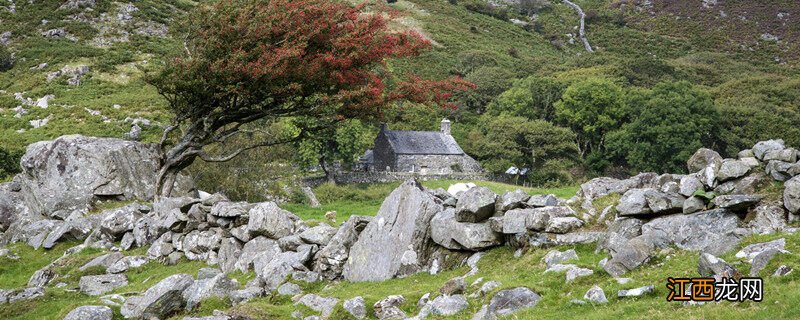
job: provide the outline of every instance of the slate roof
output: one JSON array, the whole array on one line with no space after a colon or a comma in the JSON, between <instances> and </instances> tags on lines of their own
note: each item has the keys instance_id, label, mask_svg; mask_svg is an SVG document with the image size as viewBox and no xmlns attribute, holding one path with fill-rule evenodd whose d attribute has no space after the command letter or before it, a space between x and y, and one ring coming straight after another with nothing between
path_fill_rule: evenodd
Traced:
<instances>
[{"instance_id":1,"label":"slate roof","mask_svg":"<svg viewBox=\"0 0 800 320\"><path fill-rule=\"evenodd\" d=\"M396 154L429 155L463 155L464 151L459 146L452 136L440 132L430 131L405 131L383 130L392 148Z\"/></svg>"}]
</instances>

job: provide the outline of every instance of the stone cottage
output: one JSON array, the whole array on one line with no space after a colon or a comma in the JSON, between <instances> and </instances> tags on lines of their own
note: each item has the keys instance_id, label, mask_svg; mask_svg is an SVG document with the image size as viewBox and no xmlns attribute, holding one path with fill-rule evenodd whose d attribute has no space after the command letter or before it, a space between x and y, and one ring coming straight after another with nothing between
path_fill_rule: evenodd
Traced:
<instances>
[{"instance_id":1,"label":"stone cottage","mask_svg":"<svg viewBox=\"0 0 800 320\"><path fill-rule=\"evenodd\" d=\"M366 152L361 161L363 168L368 171L409 172L424 174L445 174L461 172L467 173L483 171L478 162L465 153L450 134L450 123L449 119L442 119L440 131L407 131L391 130L384 124L376 138L373 149Z\"/></svg>"}]
</instances>

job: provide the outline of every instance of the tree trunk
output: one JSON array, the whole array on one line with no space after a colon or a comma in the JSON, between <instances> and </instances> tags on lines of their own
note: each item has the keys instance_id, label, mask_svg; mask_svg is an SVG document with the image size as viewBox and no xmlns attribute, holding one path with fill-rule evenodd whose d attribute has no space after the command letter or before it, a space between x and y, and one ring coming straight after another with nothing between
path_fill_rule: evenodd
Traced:
<instances>
[{"instance_id":1,"label":"tree trunk","mask_svg":"<svg viewBox=\"0 0 800 320\"><path fill-rule=\"evenodd\" d=\"M324 158L320 160L320 165L325 174L326 180L328 182L334 184L336 184L335 178L335 174L332 169L327 167L327 163L324 159Z\"/></svg>"}]
</instances>

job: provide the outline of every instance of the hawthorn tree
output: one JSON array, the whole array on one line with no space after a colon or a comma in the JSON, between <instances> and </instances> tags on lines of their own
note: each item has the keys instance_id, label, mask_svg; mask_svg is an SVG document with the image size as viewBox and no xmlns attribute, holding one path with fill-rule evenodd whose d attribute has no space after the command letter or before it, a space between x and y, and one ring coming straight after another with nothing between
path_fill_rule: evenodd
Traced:
<instances>
[{"instance_id":1,"label":"hawthorn tree","mask_svg":"<svg viewBox=\"0 0 800 320\"><path fill-rule=\"evenodd\" d=\"M397 100L409 100L421 103L446 104L453 91L469 88L471 84L456 78L445 81L424 80L413 76L402 78L392 75L385 64L386 59L416 56L431 44L414 31L392 31L387 24L396 14L379 12L366 13L363 5L353 6L344 1L318 0L223 0L212 5L198 8L185 24L186 36L182 52L167 62L161 70L148 76L148 80L167 101L175 116L164 132L160 143L163 151L163 162L156 181L157 196L170 196L177 174L198 158L211 162L225 162L248 149L298 141L309 136L311 132L328 128L345 119L377 117L384 107ZM243 133L258 129L253 123L265 124L283 120L309 118L315 121L298 121L297 130L284 136L274 136L219 154L211 154L207 146L224 145L226 141Z\"/></svg>"}]
</instances>

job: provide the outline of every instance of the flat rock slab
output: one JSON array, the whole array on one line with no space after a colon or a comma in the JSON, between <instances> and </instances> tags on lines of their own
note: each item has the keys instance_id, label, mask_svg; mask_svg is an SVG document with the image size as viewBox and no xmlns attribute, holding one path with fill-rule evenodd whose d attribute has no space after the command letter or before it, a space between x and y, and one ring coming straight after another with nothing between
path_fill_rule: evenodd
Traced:
<instances>
[{"instance_id":1,"label":"flat rock slab","mask_svg":"<svg viewBox=\"0 0 800 320\"><path fill-rule=\"evenodd\" d=\"M83 293L92 296L97 296L112 291L117 288L124 286L128 284L127 276L123 274L108 274L104 275L88 276L81 277L79 284L80 290Z\"/></svg>"}]
</instances>

